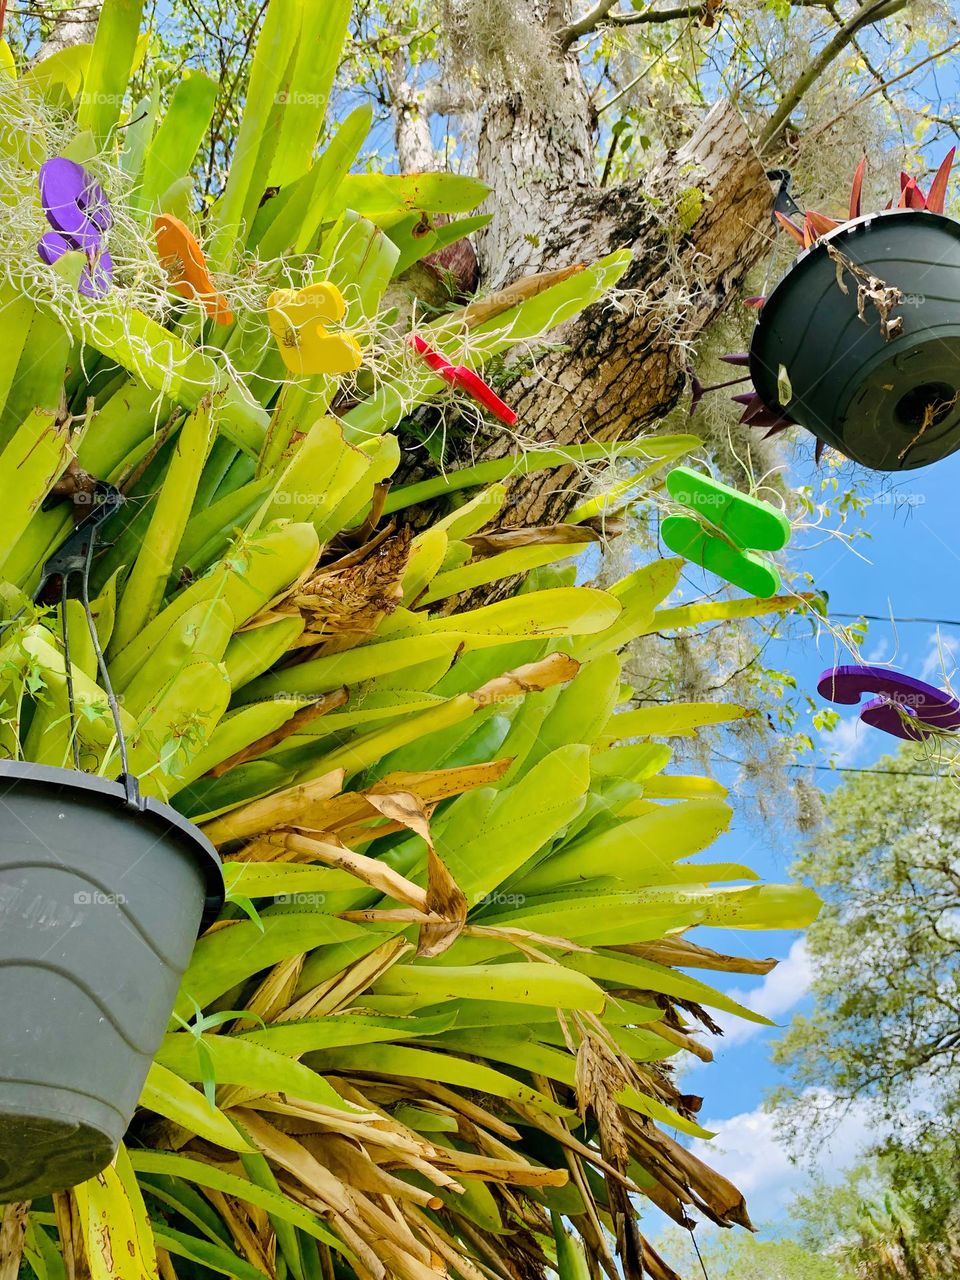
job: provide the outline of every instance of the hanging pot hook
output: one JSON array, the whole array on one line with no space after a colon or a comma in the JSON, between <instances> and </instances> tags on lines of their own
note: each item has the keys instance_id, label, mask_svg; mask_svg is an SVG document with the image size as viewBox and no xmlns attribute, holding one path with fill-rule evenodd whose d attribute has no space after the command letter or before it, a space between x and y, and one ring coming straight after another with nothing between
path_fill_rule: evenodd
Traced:
<instances>
[{"instance_id":1,"label":"hanging pot hook","mask_svg":"<svg viewBox=\"0 0 960 1280\"><path fill-rule=\"evenodd\" d=\"M766 171L766 176L769 180L779 182L779 186L775 195L773 209L771 216L772 221L776 222L775 214L778 212L787 217L794 215L800 215L802 211L794 199L790 191L792 180L792 174L790 170L785 168L775 168Z\"/></svg>"}]
</instances>

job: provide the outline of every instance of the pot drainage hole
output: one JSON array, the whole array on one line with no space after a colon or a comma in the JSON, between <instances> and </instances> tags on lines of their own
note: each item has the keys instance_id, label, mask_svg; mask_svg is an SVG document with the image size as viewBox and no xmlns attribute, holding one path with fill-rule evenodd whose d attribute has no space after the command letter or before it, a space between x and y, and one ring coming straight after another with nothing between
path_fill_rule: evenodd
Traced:
<instances>
[{"instance_id":1,"label":"pot drainage hole","mask_svg":"<svg viewBox=\"0 0 960 1280\"><path fill-rule=\"evenodd\" d=\"M902 396L895 407L895 416L900 423L914 431L936 425L949 416L957 400L958 392L948 384L941 382L929 382L918 385Z\"/></svg>"}]
</instances>

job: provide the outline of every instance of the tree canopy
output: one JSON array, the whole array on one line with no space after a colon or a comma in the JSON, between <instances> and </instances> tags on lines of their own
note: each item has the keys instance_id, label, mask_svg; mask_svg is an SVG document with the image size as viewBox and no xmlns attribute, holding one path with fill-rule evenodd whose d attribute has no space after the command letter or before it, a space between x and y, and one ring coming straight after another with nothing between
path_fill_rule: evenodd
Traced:
<instances>
[{"instance_id":1,"label":"tree canopy","mask_svg":"<svg viewBox=\"0 0 960 1280\"><path fill-rule=\"evenodd\" d=\"M914 746L879 761L869 773L851 774L826 800L826 823L807 843L793 869L819 891L826 905L807 937L815 971L812 1013L796 1018L776 1049L775 1059L791 1071L798 1108L813 1115L821 1107L814 1090L824 1090L823 1105L835 1116L837 1107L863 1098L875 1101L890 1124L912 1128L956 1093L960 1078L960 793L936 772L935 762Z\"/></svg>"}]
</instances>

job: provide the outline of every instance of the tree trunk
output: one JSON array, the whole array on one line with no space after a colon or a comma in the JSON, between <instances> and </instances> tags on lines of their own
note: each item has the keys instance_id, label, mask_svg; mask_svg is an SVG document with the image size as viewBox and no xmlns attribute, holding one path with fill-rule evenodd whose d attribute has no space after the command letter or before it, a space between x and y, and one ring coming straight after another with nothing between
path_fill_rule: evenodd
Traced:
<instances>
[{"instance_id":1,"label":"tree trunk","mask_svg":"<svg viewBox=\"0 0 960 1280\"><path fill-rule=\"evenodd\" d=\"M102 7L103 0L76 0L76 2L65 9L55 18L52 29L43 44L37 56L38 61L49 57L65 48L84 43L91 43L94 38Z\"/></svg>"},{"instance_id":2,"label":"tree trunk","mask_svg":"<svg viewBox=\"0 0 960 1280\"><path fill-rule=\"evenodd\" d=\"M653 182L602 190L577 183L542 195L535 208L541 219L537 241L511 235L512 217L495 218L481 250L496 280L526 273L591 261L627 245L634 253L615 305L601 300L554 335L562 347L538 358L535 373L522 372L503 395L519 413L523 438L564 443L634 438L674 406L684 386L684 349L739 292L746 275L771 241L771 188L741 118L729 104L717 103L689 142L675 156L667 158ZM555 472L515 480L506 522L512 525L560 520L575 505L576 495ZM686 231L664 225L663 210L675 208L678 184L689 193L688 202L701 210ZM502 457L517 447L508 433L491 429L475 457ZM491 159L500 154L513 174L520 151L505 144L506 115L500 111L496 128L505 145L490 149ZM530 120L524 114L517 118L519 137L530 138ZM504 253L494 268L488 263L493 245ZM501 190L488 162L485 180ZM664 204L653 205L650 192L658 191Z\"/></svg>"},{"instance_id":3,"label":"tree trunk","mask_svg":"<svg viewBox=\"0 0 960 1280\"><path fill-rule=\"evenodd\" d=\"M569 53L545 60L542 67L524 69L532 81L492 98L481 121L476 174L493 189L484 211L493 213L492 223L477 236L485 287L497 289L516 277L567 264L582 257L570 216L576 221L579 198L592 194L595 187L594 141L588 97L577 55ZM571 17L568 2L526 0L529 24L555 34Z\"/></svg>"},{"instance_id":4,"label":"tree trunk","mask_svg":"<svg viewBox=\"0 0 960 1280\"><path fill-rule=\"evenodd\" d=\"M538 356L533 370L514 359L515 376L499 389L520 416L514 433L488 421L477 431L475 423L447 438L466 440L460 456L448 452L447 465L503 456L517 450L516 438L562 444L637 437L674 406L684 386L685 349L731 300L737 299L746 276L771 242L772 189L740 115L728 102L716 104L686 144L641 181L604 189L597 185L592 113L576 52L560 53L559 33L572 16L569 0L523 0L530 21L547 33L553 54L531 83L484 89L478 148L477 175L493 189L483 210L494 216L477 238L484 290L496 289L524 275L593 261L614 250L630 247L635 255L614 300L603 300L553 334L559 347ZM561 520L579 500L573 470L519 477L513 482L501 521L513 526ZM424 154L425 126L401 112L395 117L404 152Z\"/></svg>"},{"instance_id":5,"label":"tree trunk","mask_svg":"<svg viewBox=\"0 0 960 1280\"><path fill-rule=\"evenodd\" d=\"M390 62L387 71L387 79L390 90L398 165L402 173L425 172L435 170L437 166L431 135L429 119L432 103L423 92L418 93L405 78L405 68L403 60L398 56Z\"/></svg>"}]
</instances>

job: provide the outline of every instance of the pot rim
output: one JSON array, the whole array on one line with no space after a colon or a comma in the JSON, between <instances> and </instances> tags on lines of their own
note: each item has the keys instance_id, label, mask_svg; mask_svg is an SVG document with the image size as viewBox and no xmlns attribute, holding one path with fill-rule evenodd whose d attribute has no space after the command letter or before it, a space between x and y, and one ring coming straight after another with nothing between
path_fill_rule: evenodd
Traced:
<instances>
[{"instance_id":1,"label":"pot rim","mask_svg":"<svg viewBox=\"0 0 960 1280\"><path fill-rule=\"evenodd\" d=\"M215 847L196 826L170 806L152 797L140 797L138 807L131 806L122 783L84 772L26 761L0 760L0 798L16 789L17 783L29 783L79 796L96 797L104 808L119 808L132 820L145 820L156 828L161 828L167 837L174 836L183 850L191 855L200 865L206 885L206 899L199 929L201 933L215 920L225 900L225 885L220 857Z\"/></svg>"},{"instance_id":2,"label":"pot rim","mask_svg":"<svg viewBox=\"0 0 960 1280\"><path fill-rule=\"evenodd\" d=\"M761 389L761 384L768 382L771 375L776 381L776 375L761 360L758 347L770 322L765 323L765 317L772 315L772 304L779 293L781 305L787 284L795 279L797 274L807 270L809 264L824 255L826 244L840 239L848 234L867 233L878 220L892 218L922 218L935 221L960 239L960 222L948 216L923 209L895 209L873 211L854 219L846 221L817 239L815 243L797 255L765 301L750 339L749 354L749 371L755 390L763 397L766 407L772 411L786 414L787 410L775 400L769 405Z\"/></svg>"}]
</instances>

